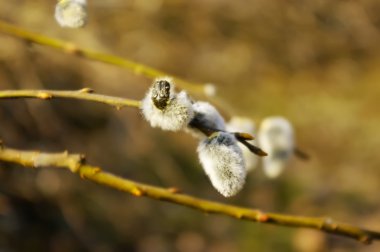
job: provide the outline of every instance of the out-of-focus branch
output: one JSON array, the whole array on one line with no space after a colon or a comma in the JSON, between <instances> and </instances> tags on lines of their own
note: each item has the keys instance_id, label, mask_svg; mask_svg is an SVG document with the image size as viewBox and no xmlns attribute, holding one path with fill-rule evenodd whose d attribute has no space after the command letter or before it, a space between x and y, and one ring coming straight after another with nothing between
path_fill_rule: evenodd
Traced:
<instances>
[{"instance_id":1,"label":"out-of-focus branch","mask_svg":"<svg viewBox=\"0 0 380 252\"><path fill-rule=\"evenodd\" d=\"M155 78L165 76L172 76L178 86L189 91L190 92L198 94L206 94L213 93L212 89L213 87L208 84L192 83L164 72L142 64L135 62L131 60L95 51L80 47L70 42L60 40L32 32L12 24L0 20L0 32L14 36L25 40L34 43L50 47L66 53L109 64L124 68L129 70L136 74L145 76L149 78Z\"/></svg>"},{"instance_id":2,"label":"out-of-focus branch","mask_svg":"<svg viewBox=\"0 0 380 252\"><path fill-rule=\"evenodd\" d=\"M45 90L8 90L0 91L0 99L11 99L30 98L34 98L46 100L57 98L72 99L84 100L97 102L105 104L110 105L119 109L126 106L133 107L140 107L140 101L136 100L104 95L98 94L94 94L92 89L85 88L75 91L67 91Z\"/></svg>"},{"instance_id":3,"label":"out-of-focus branch","mask_svg":"<svg viewBox=\"0 0 380 252\"><path fill-rule=\"evenodd\" d=\"M44 153L37 151L25 151L13 149L2 146L0 149L0 160L13 163L20 164L26 167L36 168L49 167L57 167L67 169L83 178L111 188L117 189L131 194L135 196L143 196L159 200L165 201L192 208L206 213L226 215L234 218L247 220L255 222L275 224L276 225L309 228L315 229L334 234L351 238L367 244L375 240L380 240L380 233L363 229L352 225L335 222L330 218L318 218L286 215L271 213L265 213L259 210L241 207L205 200L180 193L175 188L162 188L141 183L126 179L101 170L101 168L85 164L84 156L77 154L69 154L68 152L58 153Z\"/></svg>"}]
</instances>

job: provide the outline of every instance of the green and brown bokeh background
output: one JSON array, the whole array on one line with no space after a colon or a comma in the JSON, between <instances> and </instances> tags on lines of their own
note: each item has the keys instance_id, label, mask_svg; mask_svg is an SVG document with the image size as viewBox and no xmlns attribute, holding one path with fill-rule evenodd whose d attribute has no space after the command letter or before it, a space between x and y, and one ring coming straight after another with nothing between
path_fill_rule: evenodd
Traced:
<instances>
[{"instance_id":1,"label":"green and brown bokeh background","mask_svg":"<svg viewBox=\"0 0 380 252\"><path fill-rule=\"evenodd\" d=\"M380 4L379 0L314 1L257 0L253 1L177 0L89 0L89 23L85 28L74 30L59 28L53 17L55 0L0 1L0 19L48 36L71 41L79 46L132 59L191 81L216 83L219 95L241 115L251 116L258 123L266 116L283 115L293 122L299 146L311 155L311 161L305 162L295 159L281 177L274 181L265 178L259 166L250 174L245 188L236 198L225 199L213 189L197 160L195 140L187 134L166 132L150 128L136 109L128 108L118 111L105 105L69 100L54 100L50 101L26 100L0 100L0 137L8 147L85 153L90 164L99 165L105 170L139 181L165 187L175 186L190 194L204 198L276 212L299 215L326 216L380 231L380 133ZM380 243L366 246L347 239L303 229L296 229L239 221L221 216L207 215L179 206L143 198L137 198L81 180L67 172L47 169L33 171L1 162L0 177L0 249L4 251L139 251L223 252L238 251L297 251L302 252L325 251L380 251ZM26 42L0 33L0 89L50 89L69 90L90 87L99 93L139 99L143 96L151 80L120 68L80 58Z\"/></svg>"}]
</instances>

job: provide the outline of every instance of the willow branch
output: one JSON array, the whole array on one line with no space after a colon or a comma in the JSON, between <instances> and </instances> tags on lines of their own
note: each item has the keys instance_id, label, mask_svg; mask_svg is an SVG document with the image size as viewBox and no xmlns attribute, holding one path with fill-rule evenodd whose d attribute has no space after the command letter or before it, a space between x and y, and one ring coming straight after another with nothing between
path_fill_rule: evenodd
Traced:
<instances>
[{"instance_id":1,"label":"willow branch","mask_svg":"<svg viewBox=\"0 0 380 252\"><path fill-rule=\"evenodd\" d=\"M84 100L96 102L101 103L115 107L118 109L120 109L126 106L133 107L140 107L140 101L136 100L104 95L98 94L94 94L92 89L86 88L80 90L74 91L67 91L45 90L8 90L0 91L0 99L10 99L33 98L47 100L58 98Z\"/></svg>"},{"instance_id":2,"label":"willow branch","mask_svg":"<svg viewBox=\"0 0 380 252\"><path fill-rule=\"evenodd\" d=\"M175 188L162 188L141 183L120 177L104 171L98 167L85 164L84 155L74 154L69 154L68 152L56 153L44 153L37 151L25 151L13 149L2 146L0 149L0 160L23 165L23 166L32 168L55 167L66 169L78 175L83 179L89 180L104 186L112 188L129 193L135 196L143 196L154 199L169 202L198 210L210 214L217 214L229 216L236 219L241 219L256 222L295 227L310 228L354 239L367 244L375 240L380 240L380 233L360 228L352 225L336 222L329 218L318 218L286 215L271 213L265 213L259 210L214 202L194 197L180 193Z\"/></svg>"},{"instance_id":3,"label":"willow branch","mask_svg":"<svg viewBox=\"0 0 380 252\"><path fill-rule=\"evenodd\" d=\"M134 61L116 56L103 53L92 50L86 48L82 48L70 42L48 37L37 33L32 32L12 24L0 20L0 32L14 36L25 40L34 43L53 48L62 52L86 58L92 60L113 65L127 69L138 75L142 75L151 78L156 78L164 76L172 76L178 86L189 91L189 92L208 95L207 89L211 88L209 84L192 83L177 77L168 74L164 72Z\"/></svg>"}]
</instances>

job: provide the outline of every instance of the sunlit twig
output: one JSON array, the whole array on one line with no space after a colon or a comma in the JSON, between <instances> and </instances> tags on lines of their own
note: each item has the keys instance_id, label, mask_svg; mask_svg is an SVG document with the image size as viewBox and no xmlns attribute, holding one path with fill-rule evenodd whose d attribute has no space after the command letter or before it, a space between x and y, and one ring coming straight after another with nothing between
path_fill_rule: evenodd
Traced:
<instances>
[{"instance_id":1,"label":"sunlit twig","mask_svg":"<svg viewBox=\"0 0 380 252\"><path fill-rule=\"evenodd\" d=\"M0 149L0 160L23 165L23 166L33 168L54 167L67 169L83 178L97 183L101 185L129 193L135 196L143 196L188 207L211 214L219 214L229 216L233 218L246 220L263 223L304 228L311 228L338 235L355 239L363 243L368 244L375 240L380 240L380 233L360 228L352 225L336 222L329 218L319 218L287 215L272 213L265 213L260 210L240 207L206 200L179 193L171 188L162 188L141 183L120 177L104 171L99 167L88 165L85 162L84 156L79 154L70 154L66 151L61 153L45 153L38 151L25 151L13 149L2 146Z\"/></svg>"}]
</instances>

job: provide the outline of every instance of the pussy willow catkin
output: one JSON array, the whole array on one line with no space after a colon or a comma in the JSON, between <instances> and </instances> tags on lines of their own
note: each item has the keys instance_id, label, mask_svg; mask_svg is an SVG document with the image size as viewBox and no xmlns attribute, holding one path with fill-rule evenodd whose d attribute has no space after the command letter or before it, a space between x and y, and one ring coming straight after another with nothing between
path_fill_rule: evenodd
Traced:
<instances>
[{"instance_id":1,"label":"pussy willow catkin","mask_svg":"<svg viewBox=\"0 0 380 252\"><path fill-rule=\"evenodd\" d=\"M206 174L207 174L212 184L223 196L228 197L236 195L243 187L245 183L246 171L244 160L242 152L238 145L234 135L226 132L218 132L213 134L209 137L201 141L197 149L200 161Z\"/></svg>"},{"instance_id":2,"label":"pussy willow catkin","mask_svg":"<svg viewBox=\"0 0 380 252\"><path fill-rule=\"evenodd\" d=\"M275 178L280 175L287 164L294 151L294 135L292 126L289 121L282 117L269 117L265 119L261 124L258 136L259 142L260 147L264 149L268 153L267 157L263 159L263 165L264 173L270 178Z\"/></svg>"},{"instance_id":3,"label":"pussy willow catkin","mask_svg":"<svg viewBox=\"0 0 380 252\"><path fill-rule=\"evenodd\" d=\"M59 25L63 27L72 28L79 28L84 26L87 22L87 16L88 18L87 9L87 0L59 0L56 5L55 10L55 18Z\"/></svg>"},{"instance_id":4,"label":"pussy willow catkin","mask_svg":"<svg viewBox=\"0 0 380 252\"><path fill-rule=\"evenodd\" d=\"M185 91L178 93L175 92L175 87L171 78L157 78L154 82L142 101L141 109L144 116L151 126L160 128L164 130L174 131L178 131L187 127L188 124L193 117L194 113L191 100Z\"/></svg>"}]
</instances>

